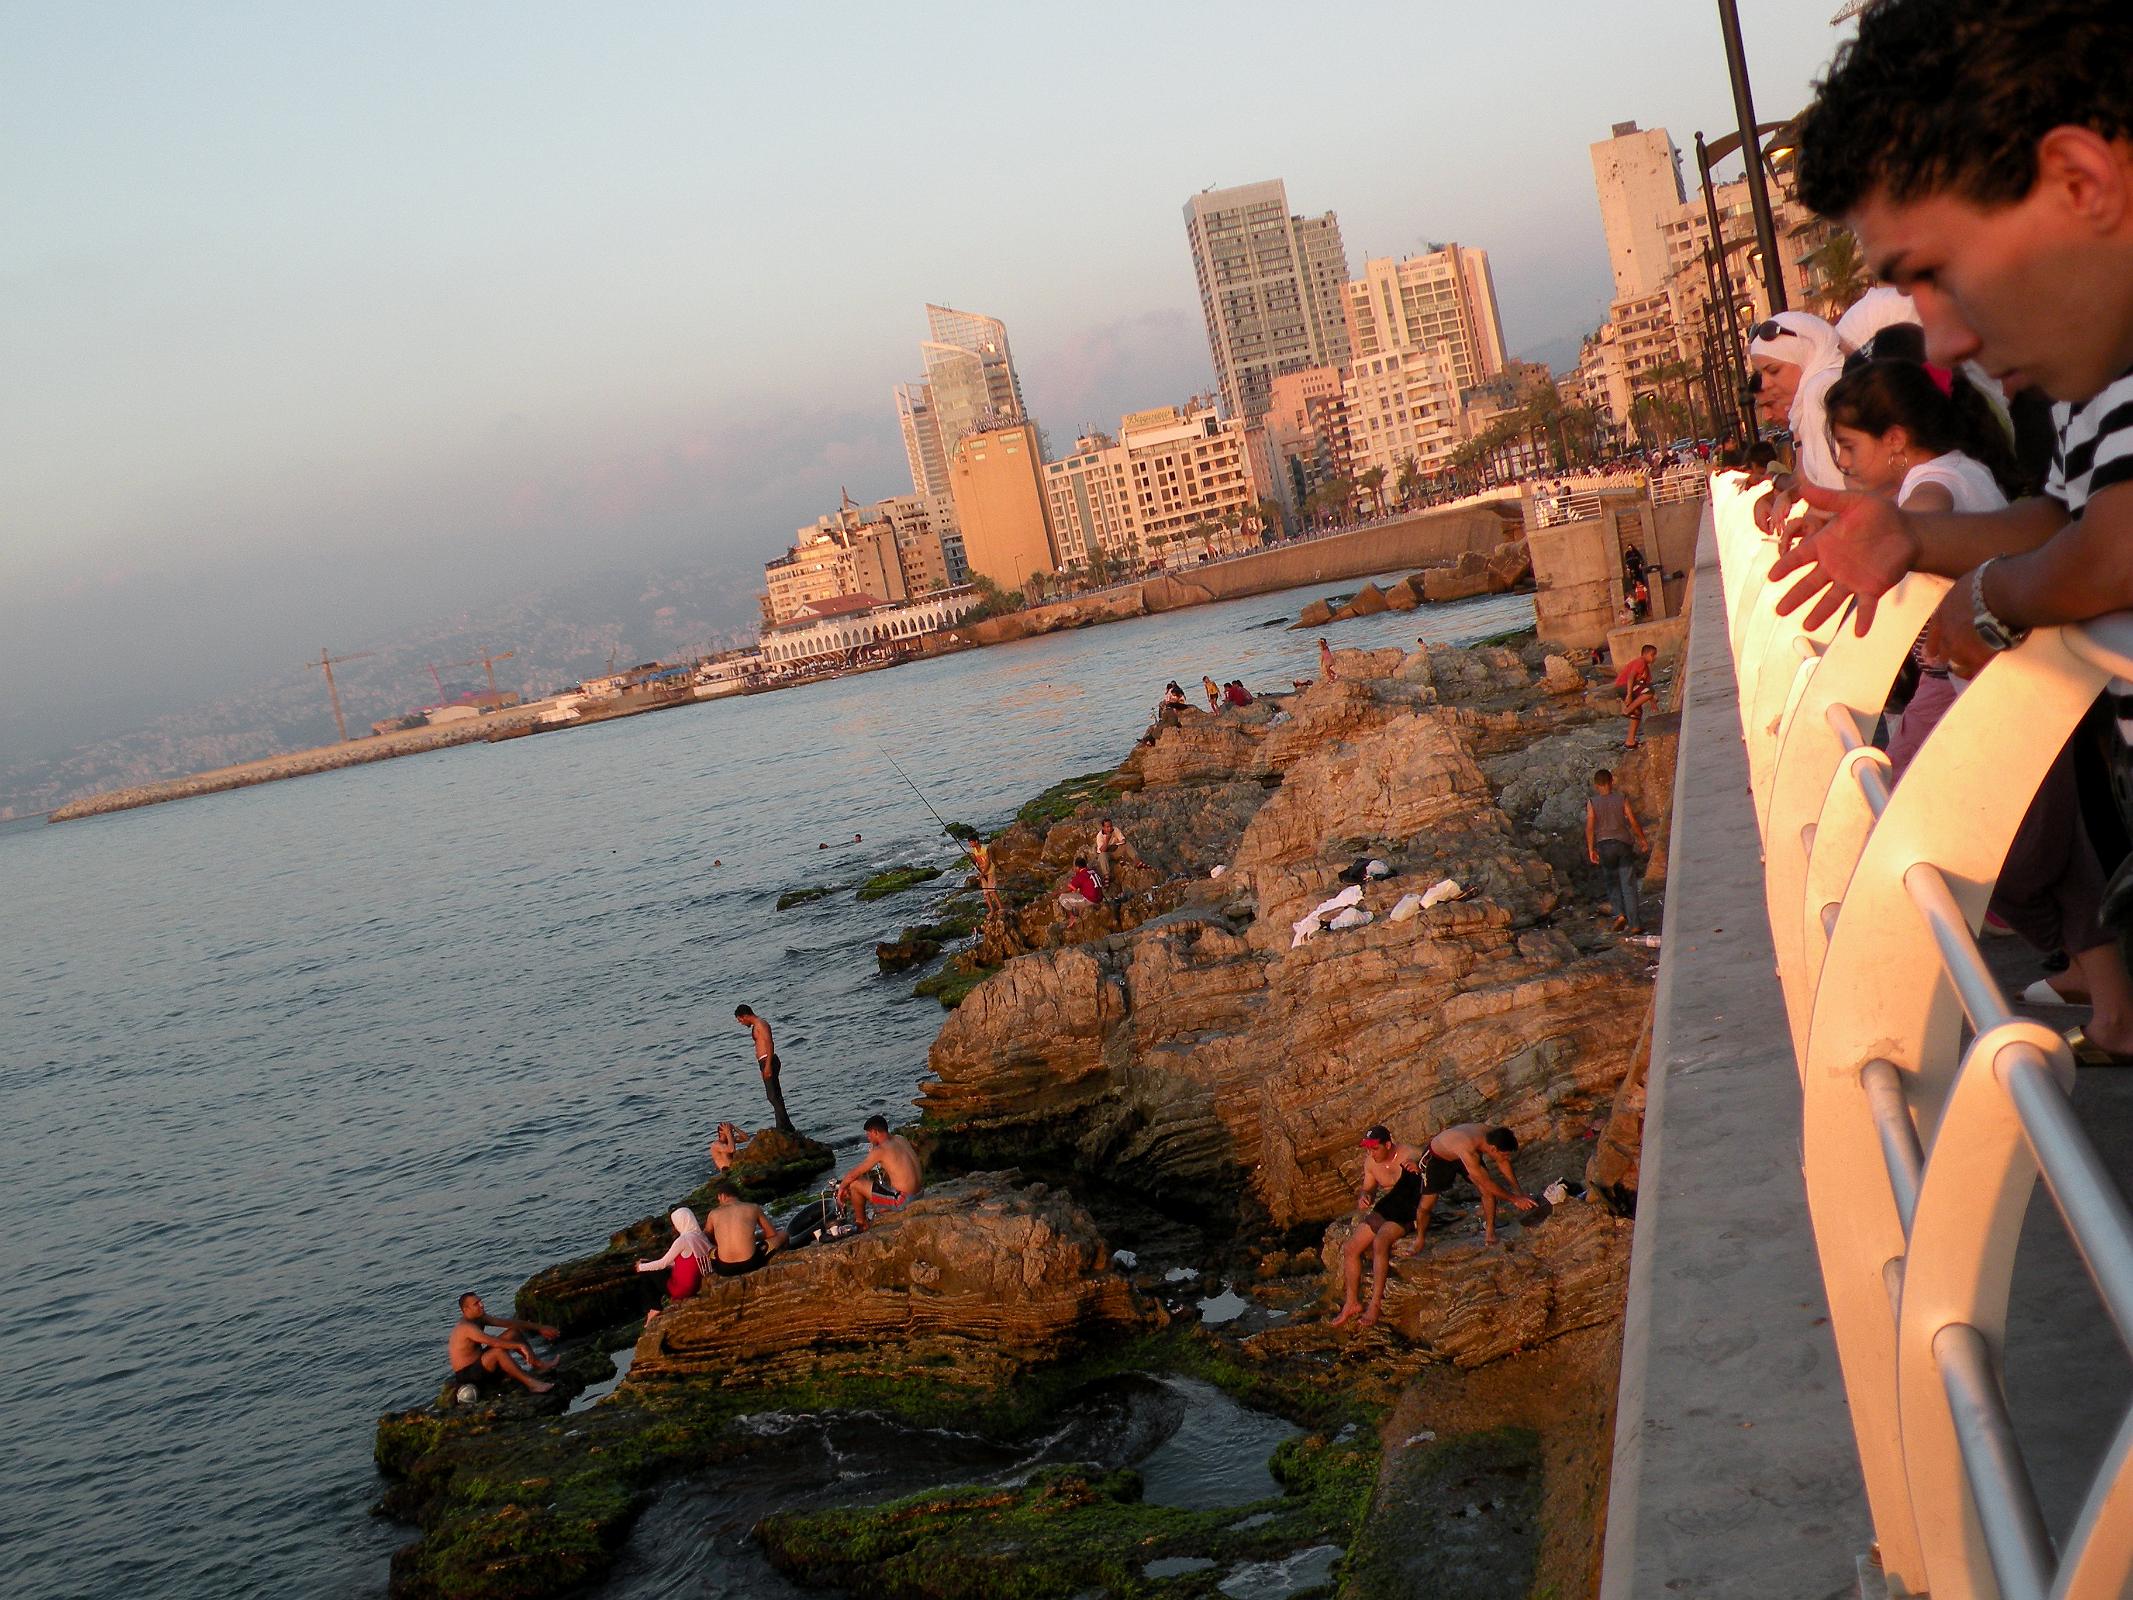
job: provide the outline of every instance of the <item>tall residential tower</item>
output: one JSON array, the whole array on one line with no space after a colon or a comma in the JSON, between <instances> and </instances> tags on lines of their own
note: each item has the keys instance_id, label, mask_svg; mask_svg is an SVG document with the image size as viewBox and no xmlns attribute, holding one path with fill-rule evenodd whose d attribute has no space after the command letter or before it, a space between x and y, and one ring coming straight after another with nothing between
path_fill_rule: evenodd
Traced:
<instances>
[{"instance_id":1,"label":"tall residential tower","mask_svg":"<svg viewBox=\"0 0 2133 1600\"><path fill-rule=\"evenodd\" d=\"M1274 378L1310 367L1346 364L1349 344L1342 298L1349 274L1337 219L1332 212L1309 218L1290 214L1284 183L1279 179L1198 193L1185 205L1184 214L1216 374L1227 409L1235 417L1252 417L1266 412Z\"/></svg>"},{"instance_id":2,"label":"tall residential tower","mask_svg":"<svg viewBox=\"0 0 2133 1600\"><path fill-rule=\"evenodd\" d=\"M1462 389L1475 386L1503 372L1506 358L1487 252L1452 243L1400 260L1368 260L1362 278L1345 286L1352 364L1369 357L1405 351L1444 349L1453 381Z\"/></svg>"},{"instance_id":3,"label":"tall residential tower","mask_svg":"<svg viewBox=\"0 0 2133 1600\"><path fill-rule=\"evenodd\" d=\"M1590 146L1596 186L1614 279L1614 299L1632 300L1660 293L1666 288L1669 266L1667 227L1685 201L1678 154L1664 129L1642 130L1632 121L1613 125L1611 137Z\"/></svg>"}]
</instances>

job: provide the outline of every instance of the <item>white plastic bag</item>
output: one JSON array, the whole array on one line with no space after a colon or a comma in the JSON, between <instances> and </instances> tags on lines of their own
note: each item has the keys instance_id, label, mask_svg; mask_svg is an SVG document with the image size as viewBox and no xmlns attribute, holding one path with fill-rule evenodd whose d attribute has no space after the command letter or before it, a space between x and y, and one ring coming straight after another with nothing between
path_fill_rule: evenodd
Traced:
<instances>
[{"instance_id":1,"label":"white plastic bag","mask_svg":"<svg viewBox=\"0 0 2133 1600\"><path fill-rule=\"evenodd\" d=\"M1389 914L1388 920L1392 922L1403 922L1413 919L1423 907L1424 901L1422 894L1411 893L1404 896L1398 901Z\"/></svg>"},{"instance_id":2,"label":"white plastic bag","mask_svg":"<svg viewBox=\"0 0 2133 1600\"><path fill-rule=\"evenodd\" d=\"M1334 917L1329 925L1334 930L1345 930L1366 925L1374 920L1373 914L1359 906L1351 906Z\"/></svg>"},{"instance_id":3,"label":"white plastic bag","mask_svg":"<svg viewBox=\"0 0 2133 1600\"><path fill-rule=\"evenodd\" d=\"M1423 909L1429 909L1442 902L1459 898L1462 892L1461 887L1455 880L1446 878L1432 885L1422 896L1421 904Z\"/></svg>"}]
</instances>

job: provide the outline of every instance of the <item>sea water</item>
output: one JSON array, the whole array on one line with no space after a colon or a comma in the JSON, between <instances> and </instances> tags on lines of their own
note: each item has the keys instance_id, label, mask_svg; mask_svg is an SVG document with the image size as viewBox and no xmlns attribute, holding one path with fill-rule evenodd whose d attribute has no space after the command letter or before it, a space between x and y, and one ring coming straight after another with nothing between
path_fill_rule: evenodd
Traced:
<instances>
[{"instance_id":1,"label":"sea water","mask_svg":"<svg viewBox=\"0 0 2133 1600\"><path fill-rule=\"evenodd\" d=\"M579 1253L702 1181L713 1124L768 1120L735 1003L750 1002L775 1027L793 1117L850 1157L866 1114L907 1115L942 1011L875 967L871 945L924 914L927 890L862 905L846 890L779 914L780 891L951 858L931 819L887 764L892 754L946 817L992 829L1043 786L1123 759L1169 678L1276 688L1316 673L1316 635L1259 626L1351 583L1256 597L537 738L452 750L52 827L0 827L0 1258L10 1359L0 1394L0 1542L9 1593L222 1596L381 1592L389 1551L412 1533L367 1515L382 1486L369 1460L376 1414L433 1396L461 1289L502 1308L532 1270ZM1464 641L1530 623L1530 601L1504 596L1333 626L1339 647Z\"/></svg>"}]
</instances>

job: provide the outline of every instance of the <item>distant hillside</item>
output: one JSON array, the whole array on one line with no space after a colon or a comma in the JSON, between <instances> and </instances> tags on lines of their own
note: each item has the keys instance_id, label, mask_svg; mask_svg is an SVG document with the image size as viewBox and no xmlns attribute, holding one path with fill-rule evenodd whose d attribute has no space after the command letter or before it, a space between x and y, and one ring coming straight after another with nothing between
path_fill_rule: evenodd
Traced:
<instances>
[{"instance_id":1,"label":"distant hillside","mask_svg":"<svg viewBox=\"0 0 2133 1600\"><path fill-rule=\"evenodd\" d=\"M756 619L754 589L724 570L601 574L408 628L395 635L343 647L371 655L335 668L350 733L367 732L372 722L437 701L432 662L447 685L486 685L480 665L461 665L483 652L515 654L495 666L497 686L534 697L619 664L677 658L744 645L754 638ZM41 813L91 792L166 778L329 742L336 736L321 674L295 672L244 692L161 717L131 732L95 740L55 754L0 761L0 820Z\"/></svg>"}]
</instances>

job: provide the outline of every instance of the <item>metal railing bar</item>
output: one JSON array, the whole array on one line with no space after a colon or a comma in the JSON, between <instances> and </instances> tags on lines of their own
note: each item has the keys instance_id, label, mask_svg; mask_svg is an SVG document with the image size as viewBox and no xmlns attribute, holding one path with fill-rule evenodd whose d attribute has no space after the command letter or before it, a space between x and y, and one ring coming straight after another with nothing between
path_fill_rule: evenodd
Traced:
<instances>
[{"instance_id":1,"label":"metal railing bar","mask_svg":"<svg viewBox=\"0 0 2133 1600\"><path fill-rule=\"evenodd\" d=\"M1857 718L1849 708L1839 703L1832 702L1826 709L1825 718L1840 745L1842 751L1847 754L1867 743L1859 727Z\"/></svg>"},{"instance_id":2,"label":"metal railing bar","mask_svg":"<svg viewBox=\"0 0 2133 1600\"><path fill-rule=\"evenodd\" d=\"M1861 1072L1861 1083L1874 1121L1900 1222L1908 1240L1916 1207L1924 1157L1908 1106L1901 1074L1892 1063L1879 1059L1868 1062Z\"/></svg>"},{"instance_id":3,"label":"metal railing bar","mask_svg":"<svg viewBox=\"0 0 2133 1600\"><path fill-rule=\"evenodd\" d=\"M1907 893L1925 921L1962 1006L1974 1030L1980 1035L2011 1020L2009 1005L1987 965L1941 870L1930 862L1918 862L1907 868L1902 878Z\"/></svg>"},{"instance_id":4,"label":"metal railing bar","mask_svg":"<svg viewBox=\"0 0 2133 1600\"><path fill-rule=\"evenodd\" d=\"M1892 1324L1900 1324L1902 1299L1906 1264L1904 1256L1889 1258L1883 1265L1882 1278L1884 1289L1889 1301Z\"/></svg>"},{"instance_id":5,"label":"metal railing bar","mask_svg":"<svg viewBox=\"0 0 2133 1600\"><path fill-rule=\"evenodd\" d=\"M2047 1189L2123 1342L2133 1351L2133 1214L2080 1123L2046 1056L2037 1048L2017 1043L2002 1050L1994 1064L1997 1077L2009 1095L2020 1126Z\"/></svg>"},{"instance_id":6,"label":"metal railing bar","mask_svg":"<svg viewBox=\"0 0 2133 1600\"><path fill-rule=\"evenodd\" d=\"M1981 1332L1967 1323L1951 1322L1935 1333L1932 1349L1948 1402L1975 1511L2004 1600L2047 1600L2057 1560L1999 1386L1988 1345Z\"/></svg>"}]
</instances>

